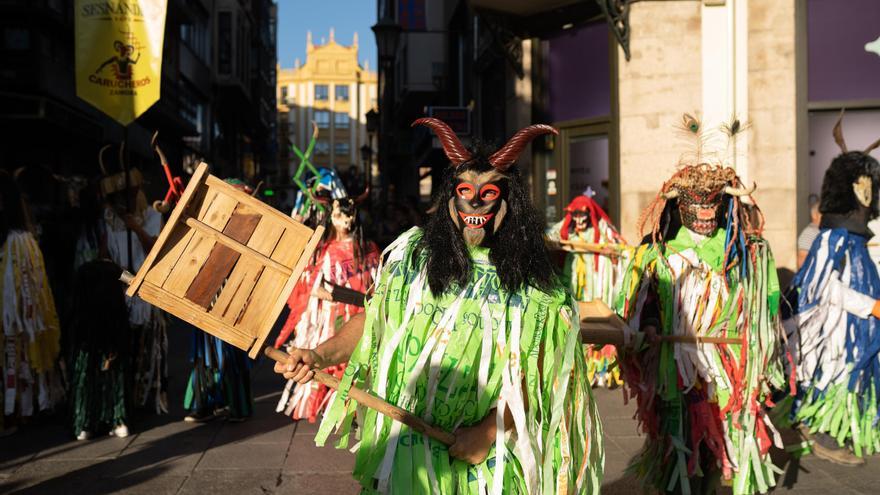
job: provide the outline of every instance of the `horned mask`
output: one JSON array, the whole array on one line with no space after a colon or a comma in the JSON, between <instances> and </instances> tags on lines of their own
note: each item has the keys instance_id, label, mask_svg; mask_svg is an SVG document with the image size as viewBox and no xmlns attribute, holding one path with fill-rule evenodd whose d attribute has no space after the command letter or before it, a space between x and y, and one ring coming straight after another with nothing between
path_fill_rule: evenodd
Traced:
<instances>
[{"instance_id":1,"label":"horned mask","mask_svg":"<svg viewBox=\"0 0 880 495\"><path fill-rule=\"evenodd\" d=\"M477 156L465 147L454 132L447 124L436 118L422 118L413 122L412 126L423 125L429 127L437 136L446 155L454 169L455 178L451 195L447 202L448 214L467 243L474 246L484 244L502 225L508 211L509 171L528 144L537 136L547 134L558 134L557 130L550 126L541 124L532 125L520 130L502 147L487 157Z\"/></svg>"}]
</instances>

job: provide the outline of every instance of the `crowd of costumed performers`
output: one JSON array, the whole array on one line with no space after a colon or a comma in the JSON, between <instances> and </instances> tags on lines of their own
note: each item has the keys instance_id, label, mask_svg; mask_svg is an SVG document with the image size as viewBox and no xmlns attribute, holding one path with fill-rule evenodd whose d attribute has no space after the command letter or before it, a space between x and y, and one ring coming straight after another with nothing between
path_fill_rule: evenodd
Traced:
<instances>
[{"instance_id":1,"label":"crowd of costumed performers","mask_svg":"<svg viewBox=\"0 0 880 495\"><path fill-rule=\"evenodd\" d=\"M143 176L138 168L132 167L112 173L107 171L103 158L106 147L99 154L99 165L104 176L100 183L100 191L103 202L102 250L117 265L131 273L137 273L161 231L162 215L148 204L143 189ZM158 413L168 413L167 384L167 363L168 347L165 316L160 310L137 297L127 298L128 314L132 338L133 405L138 408L151 407ZM120 165L123 161L125 143L119 147ZM122 427L115 432L121 436L127 435L127 428Z\"/></svg>"},{"instance_id":2,"label":"crowd of costumed performers","mask_svg":"<svg viewBox=\"0 0 880 495\"><path fill-rule=\"evenodd\" d=\"M880 145L880 139L862 151L849 150L843 136L841 115L832 134L842 152L832 162L823 179L819 209L821 213L820 231L793 283L798 292L789 340L796 360L798 390L791 414L805 437L812 441L812 450L817 456L840 464L855 465L864 464L864 457L880 451L880 322L880 279L877 267L870 257L866 241L873 236L866 224L878 216L878 190L880 186L880 164L868 154Z\"/></svg>"},{"instance_id":3,"label":"crowd of costumed performers","mask_svg":"<svg viewBox=\"0 0 880 495\"><path fill-rule=\"evenodd\" d=\"M243 422L252 415L254 402L251 386L250 371L252 363L245 352L197 328L192 328L192 338L190 360L192 367L187 382L183 402L184 409L189 413L184 417L184 422L203 422L222 417L231 422ZM247 194L255 195L258 191L239 179L227 177L226 183Z\"/></svg>"},{"instance_id":4,"label":"crowd of costumed performers","mask_svg":"<svg viewBox=\"0 0 880 495\"><path fill-rule=\"evenodd\" d=\"M619 288L620 275L628 260L628 251L624 240L613 225L607 214L593 198L595 192L589 187L584 193L574 198L565 209L564 219L548 228L546 234L549 245L565 252L563 274L576 301L600 300L610 307ZM616 363L616 348L612 345L587 345L585 347L589 378L592 385L613 387L622 385L620 370Z\"/></svg>"},{"instance_id":5,"label":"crowd of costumed performers","mask_svg":"<svg viewBox=\"0 0 880 495\"><path fill-rule=\"evenodd\" d=\"M599 493L604 460L601 428L580 346L575 304L562 280L557 277L545 244L542 219L530 202L526 186L514 162L534 137L557 132L551 126L533 125L519 131L495 153L479 143L466 149L449 126L437 119L427 118L415 121L434 130L451 164L435 198L436 212L422 229L413 227L386 248L376 287L365 311L354 316L333 337L314 348L291 348L288 363L276 365L275 371L299 383L308 383L317 369L348 361L338 393L324 416L315 441L321 446L334 428L340 436L339 448L348 445L356 412L358 444L354 472L365 493ZM382 414L345 399L352 386L365 389L451 433L456 439L450 447Z\"/></svg>"},{"instance_id":6,"label":"crowd of costumed performers","mask_svg":"<svg viewBox=\"0 0 880 495\"><path fill-rule=\"evenodd\" d=\"M376 279L379 262L379 250L375 243L364 239L363 229L358 214L358 205L369 197L369 188L355 198L348 197L338 180L329 180L324 183L330 186L303 190L312 199L307 204L311 211L299 211L301 217L325 226L324 234L314 253L310 264L304 271L288 299L290 313L275 343L275 348L313 348L333 337L340 326L363 311L365 295ZM304 419L314 422L334 397L334 392L324 385L316 383L298 384L293 380L288 380L276 409L295 420ZM329 364L323 371L339 378L343 376L345 361Z\"/></svg>"},{"instance_id":7,"label":"crowd of costumed performers","mask_svg":"<svg viewBox=\"0 0 880 495\"><path fill-rule=\"evenodd\" d=\"M4 434L14 432L19 425L40 412L49 410L64 399L64 392L56 362L60 349L60 328L54 300L47 277L42 253L34 236L28 210L13 176L4 171L0 171L0 260L2 272L0 279L0 313L2 317L2 330L0 334L0 367L3 373L3 393L0 397L3 413L0 417L0 431Z\"/></svg>"},{"instance_id":8,"label":"crowd of costumed performers","mask_svg":"<svg viewBox=\"0 0 880 495\"><path fill-rule=\"evenodd\" d=\"M644 447L628 468L644 485L666 493L714 493L721 484L731 486L734 494L764 493L774 486L778 469L772 464L769 453L771 446L782 447L780 436L768 417L773 391L791 389L785 370L787 358L779 315L780 289L769 244L761 237L763 218L751 196L755 186L746 189L734 170L724 163L731 157L730 150L706 151L726 134L730 144L742 127L736 120L714 131L704 131L698 119L686 114L683 118L683 132L693 140L693 151L682 156L677 169L642 215L639 231L648 232L625 272L615 308L635 331L621 362L630 396L636 398L638 425L647 438Z\"/></svg>"}]
</instances>

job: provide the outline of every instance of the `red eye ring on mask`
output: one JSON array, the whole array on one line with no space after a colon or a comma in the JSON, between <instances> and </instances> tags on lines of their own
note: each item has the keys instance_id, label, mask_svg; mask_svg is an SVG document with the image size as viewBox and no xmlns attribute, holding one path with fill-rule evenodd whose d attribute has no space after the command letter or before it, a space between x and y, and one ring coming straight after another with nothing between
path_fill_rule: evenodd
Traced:
<instances>
[{"instance_id":1,"label":"red eye ring on mask","mask_svg":"<svg viewBox=\"0 0 880 495\"><path fill-rule=\"evenodd\" d=\"M500 188L493 184L485 184L480 190L480 198L485 201L492 201L500 197L501 193Z\"/></svg>"},{"instance_id":2,"label":"red eye ring on mask","mask_svg":"<svg viewBox=\"0 0 880 495\"><path fill-rule=\"evenodd\" d=\"M456 185L456 195L462 199L467 200L471 200L475 194L475 190L474 186L468 183L463 182Z\"/></svg>"}]
</instances>

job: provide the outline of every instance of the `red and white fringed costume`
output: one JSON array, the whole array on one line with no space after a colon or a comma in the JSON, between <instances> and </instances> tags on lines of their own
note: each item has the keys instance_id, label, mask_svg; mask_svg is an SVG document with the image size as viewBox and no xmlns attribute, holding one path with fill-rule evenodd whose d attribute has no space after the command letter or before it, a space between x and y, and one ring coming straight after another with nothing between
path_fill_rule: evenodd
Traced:
<instances>
[{"instance_id":1,"label":"red and white fringed costume","mask_svg":"<svg viewBox=\"0 0 880 495\"><path fill-rule=\"evenodd\" d=\"M313 294L327 282L365 293L369 290L376 276L379 263L379 250L373 242L363 242L364 251L355 256L358 243L351 237L343 240L332 239L320 246L313 265L306 268L288 300L290 314L275 344L275 348L314 348L334 335L338 327L365 308L359 306L326 300ZM275 409L296 420L305 418L314 423L318 415L333 398L333 391L315 381L302 385L289 380ZM341 379L345 366L344 362L323 370Z\"/></svg>"}]
</instances>

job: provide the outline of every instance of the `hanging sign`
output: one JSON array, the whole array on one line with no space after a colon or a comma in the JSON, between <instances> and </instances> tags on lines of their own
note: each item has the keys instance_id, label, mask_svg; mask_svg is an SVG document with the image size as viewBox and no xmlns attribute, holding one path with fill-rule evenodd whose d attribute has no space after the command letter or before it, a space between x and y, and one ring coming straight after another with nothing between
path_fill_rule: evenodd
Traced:
<instances>
[{"instance_id":1,"label":"hanging sign","mask_svg":"<svg viewBox=\"0 0 880 495\"><path fill-rule=\"evenodd\" d=\"M167 4L167 0L119 0L115 1L75 0L75 30L76 86L77 96L89 103L123 125L127 125L152 106L160 97L163 42Z\"/></svg>"}]
</instances>

